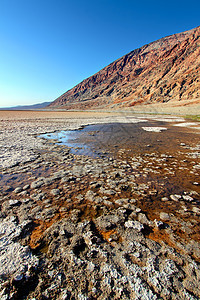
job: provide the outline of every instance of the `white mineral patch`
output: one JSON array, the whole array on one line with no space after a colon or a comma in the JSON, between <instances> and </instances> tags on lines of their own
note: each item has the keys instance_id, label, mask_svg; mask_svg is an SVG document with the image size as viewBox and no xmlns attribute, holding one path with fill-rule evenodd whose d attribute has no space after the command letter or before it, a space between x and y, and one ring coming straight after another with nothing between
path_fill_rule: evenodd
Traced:
<instances>
[{"instance_id":1,"label":"white mineral patch","mask_svg":"<svg viewBox=\"0 0 200 300\"><path fill-rule=\"evenodd\" d=\"M163 127L142 127L143 130L150 132L158 132L158 133L164 130L167 130L167 128Z\"/></svg>"},{"instance_id":2,"label":"white mineral patch","mask_svg":"<svg viewBox=\"0 0 200 300\"><path fill-rule=\"evenodd\" d=\"M169 118L165 117L161 118L163 117L160 117L156 118L151 118L156 121L167 122L184 122L185 121L184 118L170 117Z\"/></svg>"},{"instance_id":3,"label":"white mineral patch","mask_svg":"<svg viewBox=\"0 0 200 300\"><path fill-rule=\"evenodd\" d=\"M20 243L12 241L20 235L23 226L18 225L11 219L2 221L0 224L0 276L13 276L17 278L23 278L23 277L30 267L37 267L38 263L38 258L31 253L28 247L22 246Z\"/></svg>"},{"instance_id":4,"label":"white mineral patch","mask_svg":"<svg viewBox=\"0 0 200 300\"><path fill-rule=\"evenodd\" d=\"M198 127L191 127L194 129L200 130L200 126Z\"/></svg>"},{"instance_id":5,"label":"white mineral patch","mask_svg":"<svg viewBox=\"0 0 200 300\"><path fill-rule=\"evenodd\" d=\"M148 120L147 119L139 118L135 119L137 118L127 117L125 118L124 118L120 120L122 124L123 123L137 123L144 122L148 122Z\"/></svg>"},{"instance_id":6,"label":"white mineral patch","mask_svg":"<svg viewBox=\"0 0 200 300\"><path fill-rule=\"evenodd\" d=\"M198 126L199 124L200 123L190 122L186 122L182 123L175 124L172 126L185 127Z\"/></svg>"},{"instance_id":7,"label":"white mineral patch","mask_svg":"<svg viewBox=\"0 0 200 300\"><path fill-rule=\"evenodd\" d=\"M144 228L143 224L138 221L127 220L129 221L125 222L125 227L128 228L132 228L137 230L140 231Z\"/></svg>"}]
</instances>

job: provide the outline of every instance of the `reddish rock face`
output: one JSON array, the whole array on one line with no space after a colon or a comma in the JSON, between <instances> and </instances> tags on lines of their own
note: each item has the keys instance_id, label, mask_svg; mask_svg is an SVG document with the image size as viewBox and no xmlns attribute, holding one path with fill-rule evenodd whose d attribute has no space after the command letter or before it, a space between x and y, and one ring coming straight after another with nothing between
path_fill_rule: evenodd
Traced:
<instances>
[{"instance_id":1,"label":"reddish rock face","mask_svg":"<svg viewBox=\"0 0 200 300\"><path fill-rule=\"evenodd\" d=\"M189 31L173 35L166 37L135 50L115 61L92 76L86 79L62 95L49 105L50 108L81 109L110 108L130 107L142 103L167 102L171 100L183 100L200 98L200 26Z\"/></svg>"}]
</instances>

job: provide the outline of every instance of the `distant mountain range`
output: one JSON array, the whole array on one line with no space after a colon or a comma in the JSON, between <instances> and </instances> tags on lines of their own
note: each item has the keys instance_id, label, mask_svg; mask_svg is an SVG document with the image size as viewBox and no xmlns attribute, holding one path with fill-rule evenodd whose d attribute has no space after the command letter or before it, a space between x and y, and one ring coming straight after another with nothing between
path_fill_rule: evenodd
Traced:
<instances>
[{"instance_id":1,"label":"distant mountain range","mask_svg":"<svg viewBox=\"0 0 200 300\"><path fill-rule=\"evenodd\" d=\"M44 108L50 104L52 102L45 102L41 103L32 105L21 106L9 107L0 108L0 110L35 110Z\"/></svg>"},{"instance_id":2,"label":"distant mountain range","mask_svg":"<svg viewBox=\"0 0 200 300\"><path fill-rule=\"evenodd\" d=\"M125 55L107 66L94 75L86 79L59 97L48 106L49 109L86 109L109 108L117 108L130 107L139 104L158 103L169 102L172 100L183 100L196 99L200 98L200 26L189 31L169 36L148 44Z\"/></svg>"}]
</instances>

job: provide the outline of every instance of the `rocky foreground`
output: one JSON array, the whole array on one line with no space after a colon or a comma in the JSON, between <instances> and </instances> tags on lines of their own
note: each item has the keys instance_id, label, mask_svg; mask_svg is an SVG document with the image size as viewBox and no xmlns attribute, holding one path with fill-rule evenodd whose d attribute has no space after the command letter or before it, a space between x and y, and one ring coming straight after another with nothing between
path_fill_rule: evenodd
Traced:
<instances>
[{"instance_id":1,"label":"rocky foreground","mask_svg":"<svg viewBox=\"0 0 200 300\"><path fill-rule=\"evenodd\" d=\"M32 120L24 118L2 119L1 126L1 168L0 257L0 299L152 299L199 299L200 269L200 227L199 223L200 207L200 183L199 179L200 165L199 123L187 122L181 118L150 116L129 117L125 116L107 116L103 118L57 118ZM176 147L172 149L165 147L155 148L150 144L145 144L141 151L132 150L126 145L119 145L116 140L109 148L101 143L101 152L94 150L96 157L72 154L69 147L57 144L55 140L47 140L37 136L41 133L64 129L74 129L89 123L115 122L124 123L135 123L146 136L152 135L158 143L166 138L167 131L182 130L176 139ZM87 134L97 138L99 133L93 131ZM155 124L151 127L148 123L154 119Z\"/></svg>"}]
</instances>

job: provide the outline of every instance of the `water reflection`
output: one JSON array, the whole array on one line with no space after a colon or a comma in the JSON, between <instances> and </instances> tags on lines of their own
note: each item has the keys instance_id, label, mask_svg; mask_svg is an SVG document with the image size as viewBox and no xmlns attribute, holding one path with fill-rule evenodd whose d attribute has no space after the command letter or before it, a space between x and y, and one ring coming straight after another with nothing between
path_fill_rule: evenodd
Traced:
<instances>
[{"instance_id":1,"label":"water reflection","mask_svg":"<svg viewBox=\"0 0 200 300\"><path fill-rule=\"evenodd\" d=\"M121 151L126 152L128 156L133 155L147 154L154 153L174 155L174 153L179 153L181 143L186 143L189 145L198 144L199 140L198 135L183 127L176 127L169 123L158 121L148 121L148 127L143 127L145 124L125 123L120 123L98 124L85 126L85 127L78 130L64 130L57 132L40 135L40 137L50 140L59 145L65 145L71 148L71 153L81 155L85 155L96 158L96 157L109 156L119 157L121 155Z\"/></svg>"},{"instance_id":2,"label":"water reflection","mask_svg":"<svg viewBox=\"0 0 200 300\"><path fill-rule=\"evenodd\" d=\"M66 145L66 146L71 148L71 153L81 155L87 155L93 157L97 157L100 155L96 153L95 153L94 149L88 143L86 144L83 140L83 138L82 138L84 134L83 129L78 129L80 130L63 130L59 132L57 132L45 134L40 135L39 137L44 138L49 140L53 140L58 144Z\"/></svg>"}]
</instances>

